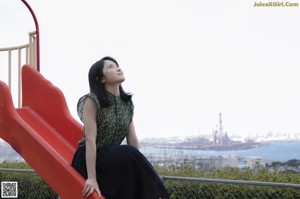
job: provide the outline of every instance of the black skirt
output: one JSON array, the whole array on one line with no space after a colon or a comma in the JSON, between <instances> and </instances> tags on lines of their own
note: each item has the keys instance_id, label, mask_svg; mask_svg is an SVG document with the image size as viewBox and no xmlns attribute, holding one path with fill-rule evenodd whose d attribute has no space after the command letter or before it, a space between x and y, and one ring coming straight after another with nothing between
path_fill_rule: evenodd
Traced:
<instances>
[{"instance_id":1,"label":"black skirt","mask_svg":"<svg viewBox=\"0 0 300 199\"><path fill-rule=\"evenodd\" d=\"M135 147L128 145L120 145L114 147L103 149L97 151L96 164L97 181L102 195L108 199L169 199L168 193L162 181L150 163ZM78 147L72 161L72 165L86 180L87 176L85 149L84 147Z\"/></svg>"}]
</instances>

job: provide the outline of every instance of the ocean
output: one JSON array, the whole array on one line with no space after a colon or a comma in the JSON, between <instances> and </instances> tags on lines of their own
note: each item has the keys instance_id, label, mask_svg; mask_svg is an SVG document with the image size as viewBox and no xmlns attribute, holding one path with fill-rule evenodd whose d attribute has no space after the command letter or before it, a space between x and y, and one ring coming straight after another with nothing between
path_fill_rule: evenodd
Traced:
<instances>
[{"instance_id":1,"label":"ocean","mask_svg":"<svg viewBox=\"0 0 300 199\"><path fill-rule=\"evenodd\" d=\"M300 160L300 139L295 141L278 141L270 142L266 145L261 147L244 150L219 151L209 150L199 150L179 149L167 148L145 147L141 147L140 150L146 157L154 157L154 158L158 157L162 159L168 159L171 157L179 157L200 158L225 156L235 156L241 158L246 158L257 157L262 158L266 160L273 161L287 161L292 159L296 159ZM1 162L8 158L8 159L16 161L21 161L19 156L15 153L11 153L7 156L0 155L0 162Z\"/></svg>"},{"instance_id":2,"label":"ocean","mask_svg":"<svg viewBox=\"0 0 300 199\"><path fill-rule=\"evenodd\" d=\"M152 157L161 157L161 158L174 156L177 157L187 157L196 158L207 157L230 156L236 156L242 158L246 158L257 157L262 158L266 160L273 161L287 161L292 159L296 159L300 160L300 140L295 141L276 141L270 142L265 146L244 150L219 151L209 150L197 150L181 149L165 148L145 147L141 147L141 152L147 157L151 156Z\"/></svg>"}]
</instances>

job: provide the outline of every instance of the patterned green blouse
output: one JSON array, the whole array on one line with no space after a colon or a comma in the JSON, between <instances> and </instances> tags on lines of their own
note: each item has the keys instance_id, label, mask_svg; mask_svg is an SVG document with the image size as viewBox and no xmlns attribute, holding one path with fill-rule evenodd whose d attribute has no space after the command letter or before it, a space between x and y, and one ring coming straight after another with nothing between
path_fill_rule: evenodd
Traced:
<instances>
[{"instance_id":1,"label":"patterned green blouse","mask_svg":"<svg viewBox=\"0 0 300 199\"><path fill-rule=\"evenodd\" d=\"M97 106L97 116L96 120L97 124L97 130L96 143L97 149L101 149L118 145L120 145L127 135L128 131L129 125L132 121L134 109L133 104L131 100L127 102L123 101L120 96L116 96L108 92L109 98L112 105L108 107L100 107L100 103L97 98L97 96L93 93L89 93L80 98L77 105L77 112L80 119L84 124L83 112L83 108L86 97L91 97L95 102ZM84 146L86 141L85 134L83 136L78 143L80 146Z\"/></svg>"}]
</instances>

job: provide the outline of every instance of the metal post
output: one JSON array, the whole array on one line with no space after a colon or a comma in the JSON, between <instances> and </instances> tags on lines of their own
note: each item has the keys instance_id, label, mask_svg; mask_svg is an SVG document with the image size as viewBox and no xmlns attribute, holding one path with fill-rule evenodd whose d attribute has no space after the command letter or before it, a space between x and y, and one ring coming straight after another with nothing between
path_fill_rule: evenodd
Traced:
<instances>
[{"instance_id":1,"label":"metal post","mask_svg":"<svg viewBox=\"0 0 300 199\"><path fill-rule=\"evenodd\" d=\"M32 9L28 3L27 4L26 0L21 0L26 6L29 10L34 20L35 25L36 29L36 65L37 71L41 72L40 71L40 49L39 28L38 22L36 17Z\"/></svg>"}]
</instances>

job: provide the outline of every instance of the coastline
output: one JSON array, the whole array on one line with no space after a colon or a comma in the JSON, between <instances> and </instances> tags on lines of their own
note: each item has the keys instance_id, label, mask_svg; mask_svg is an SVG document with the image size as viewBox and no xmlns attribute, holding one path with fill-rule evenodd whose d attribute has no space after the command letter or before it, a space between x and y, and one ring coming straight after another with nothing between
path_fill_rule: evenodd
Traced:
<instances>
[{"instance_id":1,"label":"coastline","mask_svg":"<svg viewBox=\"0 0 300 199\"><path fill-rule=\"evenodd\" d=\"M153 145L154 147L161 148L170 148L174 149L191 150L201 150L208 151L212 150L217 151L222 151L239 150L243 150L256 148L268 145L268 143L250 142L248 143L233 143L224 145L208 144L203 145L199 144L200 145L190 144L173 144L171 145L167 144L162 146L160 145Z\"/></svg>"},{"instance_id":2,"label":"coastline","mask_svg":"<svg viewBox=\"0 0 300 199\"><path fill-rule=\"evenodd\" d=\"M290 140L288 141L273 141L263 142L259 147L247 148L241 148L238 150L229 149L227 150L218 150L216 149L204 150L193 147L187 148L182 148L164 144L150 145L142 145L141 152L146 156L156 157L161 159L165 157L190 158L198 158L221 157L219 156L228 157L247 158L254 157L258 157L270 161L287 161L292 159L296 159L300 160L300 140Z\"/></svg>"}]
</instances>

